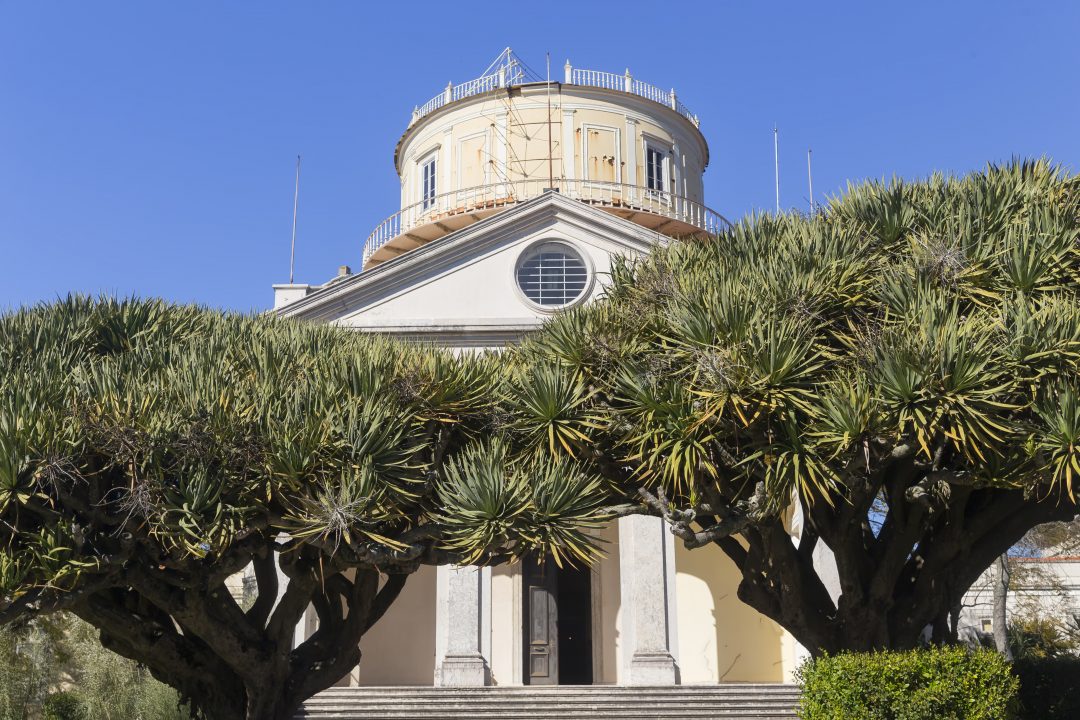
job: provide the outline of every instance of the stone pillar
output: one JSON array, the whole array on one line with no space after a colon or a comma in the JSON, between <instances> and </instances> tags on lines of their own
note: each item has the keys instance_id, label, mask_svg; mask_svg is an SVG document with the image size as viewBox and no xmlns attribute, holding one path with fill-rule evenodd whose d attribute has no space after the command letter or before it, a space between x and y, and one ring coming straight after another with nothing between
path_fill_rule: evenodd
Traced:
<instances>
[{"instance_id":1,"label":"stone pillar","mask_svg":"<svg viewBox=\"0 0 1080 720\"><path fill-rule=\"evenodd\" d=\"M490 675L485 653L484 631L486 626L484 609L490 594L490 571L486 568L449 566L439 568L436 629L438 634L436 642L437 663L435 685L453 687L485 686Z\"/></svg>"},{"instance_id":2,"label":"stone pillar","mask_svg":"<svg viewBox=\"0 0 1080 720\"><path fill-rule=\"evenodd\" d=\"M563 177L573 182L576 177L576 161L575 154L577 149L575 141L575 129L574 124L575 110L564 108L562 112L562 143L561 151L563 163ZM577 189L572 182L568 186L562 188L562 192L572 197Z\"/></svg>"},{"instance_id":3,"label":"stone pillar","mask_svg":"<svg viewBox=\"0 0 1080 720\"><path fill-rule=\"evenodd\" d=\"M509 178L509 170L507 162L507 156L509 140L508 127L508 114L504 112L498 112L495 118L495 131L494 136L495 161L494 176L505 181ZM514 188L504 183L499 185L497 192L497 197L504 197L510 194Z\"/></svg>"},{"instance_id":4,"label":"stone pillar","mask_svg":"<svg viewBox=\"0 0 1080 720\"><path fill-rule=\"evenodd\" d=\"M460 189L453 185L455 179L452 173L453 163L453 127L444 130L443 141L440 154L441 176L438 181L442 185L436 187L436 196L442 195L444 201L437 207L441 211L447 211L452 207L454 202L449 194L453 190ZM461 178L455 178L459 183Z\"/></svg>"},{"instance_id":5,"label":"stone pillar","mask_svg":"<svg viewBox=\"0 0 1080 720\"><path fill-rule=\"evenodd\" d=\"M674 548L671 535L660 518L633 515L619 519L619 541L621 588L623 664L622 683L632 685L678 685L675 615L676 611L674 589Z\"/></svg>"},{"instance_id":6,"label":"stone pillar","mask_svg":"<svg viewBox=\"0 0 1080 720\"><path fill-rule=\"evenodd\" d=\"M636 119L626 115L625 119L626 131L626 177L623 181L627 186L625 191L630 201L636 201L637 190L639 186L638 171L638 157L640 145Z\"/></svg>"}]
</instances>

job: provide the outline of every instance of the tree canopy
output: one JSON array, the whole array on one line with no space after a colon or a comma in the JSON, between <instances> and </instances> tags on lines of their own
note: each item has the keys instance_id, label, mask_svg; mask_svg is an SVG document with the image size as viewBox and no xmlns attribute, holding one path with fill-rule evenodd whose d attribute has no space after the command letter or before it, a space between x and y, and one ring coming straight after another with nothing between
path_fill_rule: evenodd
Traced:
<instances>
[{"instance_id":1,"label":"tree canopy","mask_svg":"<svg viewBox=\"0 0 1080 720\"><path fill-rule=\"evenodd\" d=\"M752 216L710 241L672 243L644 258L616 266L606 300L558 316L518 351L519 362L538 378L530 385L553 415L546 437L535 439L553 454L577 456L629 496L634 492L692 548L717 544L743 572L738 596L791 631L810 650L912 646L929 624L939 639L954 635L960 597L982 570L1038 522L1075 516L1080 462L1080 181L1043 161L1016 162L959 178L937 175L924 182L870 182L852 187L816 215ZM835 556L838 588L822 578L821 544Z\"/></svg>"},{"instance_id":2,"label":"tree canopy","mask_svg":"<svg viewBox=\"0 0 1080 720\"><path fill-rule=\"evenodd\" d=\"M481 444L492 428L491 400L504 375L491 358L457 359L447 352L338 329L134 300L72 298L0 317L0 620L67 608L100 629L104 645L144 664L211 718L286 718L308 696L338 680L359 661L358 641L398 595L408 574L423 564L491 561L529 551L587 554L586 529L602 520L597 482L556 458L533 464L517 461L507 477L462 472L461 465L478 459L499 473L507 472L498 444ZM253 606L244 611L229 593L224 582L252 563L259 590ZM293 629L310 604L318 613L319 631L293 649Z\"/></svg>"},{"instance_id":3,"label":"tree canopy","mask_svg":"<svg viewBox=\"0 0 1080 720\"><path fill-rule=\"evenodd\" d=\"M1015 163L963 177L858 184L813 217L756 215L712 239L672 243L639 260L616 262L604 300L560 314L523 344L500 354L461 355L336 328L172 306L157 301L69 299L0 317L0 622L67 608L100 629L104 645L143 663L211 718L287 718L304 699L343 676L359 659L358 643L421 564L503 562L532 552L559 562L588 562L601 551L591 531L622 513L655 513L691 548L717 545L741 571L739 597L792 632L812 652L913 645L929 624L940 641L953 636L960 597L981 571L1036 524L1075 516L1080 459L1080 180L1040 161ZM246 611L229 595L225 580L251 564L259 596ZM309 604L318 613L319 629L294 649L292 630Z\"/></svg>"}]
</instances>

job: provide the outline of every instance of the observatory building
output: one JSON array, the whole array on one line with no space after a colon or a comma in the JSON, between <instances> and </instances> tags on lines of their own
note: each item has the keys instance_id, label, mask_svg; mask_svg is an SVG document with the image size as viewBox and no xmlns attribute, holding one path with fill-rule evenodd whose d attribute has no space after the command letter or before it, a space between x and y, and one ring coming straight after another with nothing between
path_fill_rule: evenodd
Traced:
<instances>
[{"instance_id":1,"label":"observatory building","mask_svg":"<svg viewBox=\"0 0 1080 720\"><path fill-rule=\"evenodd\" d=\"M614 256L637 256L673 239L717 232L728 223L704 204L703 175L711 157L698 119L673 91L651 85L632 75L566 67L550 83L535 75L508 49L478 79L450 85L415 110L392 155L400 181L400 207L366 237L360 272L343 271L324 285L275 284L276 314L441 344L453 348L497 348L513 343L560 310L591 300L601 294ZM572 570L524 563L494 567L427 567L415 574L388 613L363 639L361 664L342 684L440 686L599 684L637 685L712 684L728 681L787 683L803 653L788 633L737 599L738 571L717 547L685 551L656 517L628 516L603 530L608 556L591 568Z\"/></svg>"}]
</instances>

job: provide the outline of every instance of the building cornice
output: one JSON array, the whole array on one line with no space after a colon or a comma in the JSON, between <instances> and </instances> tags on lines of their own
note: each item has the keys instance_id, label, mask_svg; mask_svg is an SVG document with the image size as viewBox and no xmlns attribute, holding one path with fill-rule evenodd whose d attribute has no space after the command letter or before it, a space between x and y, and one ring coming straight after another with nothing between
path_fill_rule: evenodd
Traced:
<instances>
[{"instance_id":1,"label":"building cornice","mask_svg":"<svg viewBox=\"0 0 1080 720\"><path fill-rule=\"evenodd\" d=\"M403 291L437 279L440 269L454 267L461 261L473 258L486 246L493 247L509 235L529 233L559 221L579 231L583 242L593 238L598 242L616 242L636 251L645 252L655 245L667 242L669 238L617 216L552 192L525 202L345 279L337 281L275 311L278 316L319 321L334 320L355 312L356 308L381 296L388 300L396 289Z\"/></svg>"}]
</instances>

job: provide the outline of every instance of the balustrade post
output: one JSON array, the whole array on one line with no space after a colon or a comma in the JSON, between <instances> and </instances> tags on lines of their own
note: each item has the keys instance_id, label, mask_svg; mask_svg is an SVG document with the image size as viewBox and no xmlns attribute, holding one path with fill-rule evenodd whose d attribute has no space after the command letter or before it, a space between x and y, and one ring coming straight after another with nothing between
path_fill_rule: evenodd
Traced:
<instances>
[{"instance_id":1,"label":"balustrade post","mask_svg":"<svg viewBox=\"0 0 1080 720\"><path fill-rule=\"evenodd\" d=\"M444 92L444 103L450 103L452 100L452 90L453 86L452 82L448 82Z\"/></svg>"},{"instance_id":2,"label":"balustrade post","mask_svg":"<svg viewBox=\"0 0 1080 720\"><path fill-rule=\"evenodd\" d=\"M676 93L673 87L670 92L669 98L671 110L672 109L677 111L677 104Z\"/></svg>"},{"instance_id":3,"label":"balustrade post","mask_svg":"<svg viewBox=\"0 0 1080 720\"><path fill-rule=\"evenodd\" d=\"M567 84L572 84L572 66L568 58L564 67L564 82Z\"/></svg>"},{"instance_id":4,"label":"balustrade post","mask_svg":"<svg viewBox=\"0 0 1080 720\"><path fill-rule=\"evenodd\" d=\"M630 72L628 68L626 68L624 76L624 91L628 93L632 93L633 91L632 77Z\"/></svg>"},{"instance_id":5,"label":"balustrade post","mask_svg":"<svg viewBox=\"0 0 1080 720\"><path fill-rule=\"evenodd\" d=\"M498 73L498 86L501 88L506 87L506 66L500 66Z\"/></svg>"}]
</instances>

